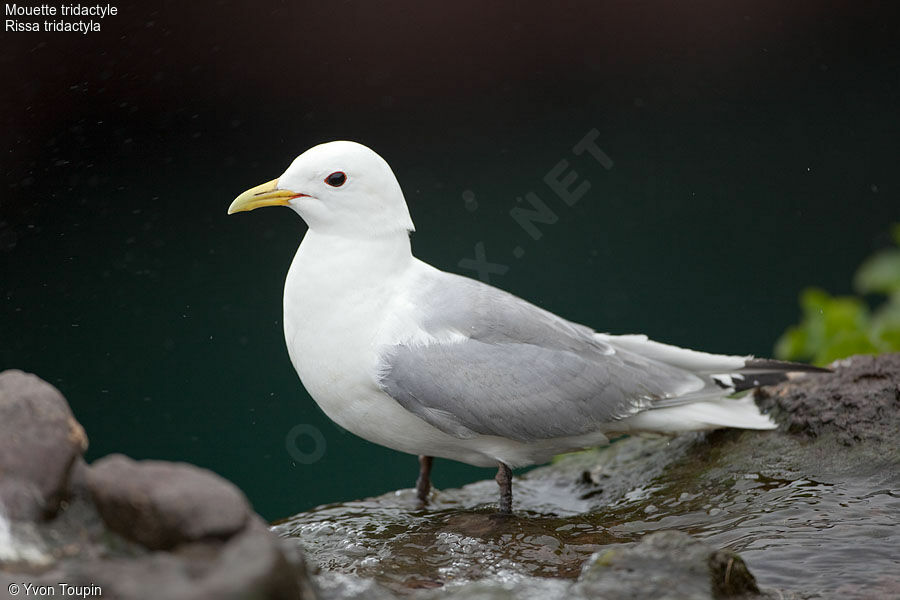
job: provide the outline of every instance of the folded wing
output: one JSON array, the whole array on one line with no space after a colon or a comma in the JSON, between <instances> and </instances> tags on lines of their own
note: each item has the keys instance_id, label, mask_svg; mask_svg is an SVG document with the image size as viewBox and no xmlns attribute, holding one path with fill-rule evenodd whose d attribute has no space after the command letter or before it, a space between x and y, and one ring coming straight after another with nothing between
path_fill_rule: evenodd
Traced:
<instances>
[{"instance_id":1,"label":"folded wing","mask_svg":"<svg viewBox=\"0 0 900 600\"><path fill-rule=\"evenodd\" d=\"M435 271L421 283L415 304L423 307L421 327L425 333L414 342L395 344L383 350L380 378L381 387L402 406L444 432L463 438L478 434L495 435L523 441L570 436L596 431L608 424L648 409L728 394L709 377L616 346L587 327L574 324L500 290L466 278Z\"/></svg>"}]
</instances>

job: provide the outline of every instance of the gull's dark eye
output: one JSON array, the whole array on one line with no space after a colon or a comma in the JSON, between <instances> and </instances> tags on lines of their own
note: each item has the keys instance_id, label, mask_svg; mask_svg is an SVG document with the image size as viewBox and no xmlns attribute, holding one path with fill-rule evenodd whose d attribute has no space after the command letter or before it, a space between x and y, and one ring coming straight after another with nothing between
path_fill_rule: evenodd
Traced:
<instances>
[{"instance_id":1,"label":"gull's dark eye","mask_svg":"<svg viewBox=\"0 0 900 600\"><path fill-rule=\"evenodd\" d=\"M347 178L346 174L341 171L337 171L332 173L325 178L325 183L333 187L338 187L342 186L345 182Z\"/></svg>"}]
</instances>

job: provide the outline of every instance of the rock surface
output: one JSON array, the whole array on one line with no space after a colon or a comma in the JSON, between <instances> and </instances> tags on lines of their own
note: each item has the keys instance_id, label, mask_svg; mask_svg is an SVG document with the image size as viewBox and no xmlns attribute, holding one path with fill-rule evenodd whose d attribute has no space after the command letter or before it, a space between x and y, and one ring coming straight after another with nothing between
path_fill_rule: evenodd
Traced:
<instances>
[{"instance_id":1,"label":"rock surface","mask_svg":"<svg viewBox=\"0 0 900 600\"><path fill-rule=\"evenodd\" d=\"M9 519L25 521L52 517L67 494L69 472L74 462L87 448L88 441L84 431L75 419L62 395L55 387L35 376L16 370L8 370L0 373L0 477L0 503Z\"/></svg>"},{"instance_id":2,"label":"rock surface","mask_svg":"<svg viewBox=\"0 0 900 600\"><path fill-rule=\"evenodd\" d=\"M596 555L586 566L581 576L571 591L573 596L609 600L640 598L667 600L745 598L759 596L760 591L742 559L735 553L716 549L679 531L662 531L645 536L640 543L630 547L609 549Z\"/></svg>"},{"instance_id":3,"label":"rock surface","mask_svg":"<svg viewBox=\"0 0 900 600\"><path fill-rule=\"evenodd\" d=\"M122 455L111 455L94 462L88 474L88 487L102 518L111 530L152 550L169 549L187 542L228 539L245 527L252 512L246 497L231 483L209 471L189 464L158 461L134 461Z\"/></svg>"},{"instance_id":4,"label":"rock surface","mask_svg":"<svg viewBox=\"0 0 900 600\"><path fill-rule=\"evenodd\" d=\"M833 432L839 442L847 445L900 440L900 375L900 354L888 354L879 356L857 356L837 362L833 373L797 380L772 388L764 388L757 396L760 407L771 411L774 417L791 432L807 434L814 437Z\"/></svg>"},{"instance_id":5,"label":"rock surface","mask_svg":"<svg viewBox=\"0 0 900 600\"><path fill-rule=\"evenodd\" d=\"M24 585L48 586L44 597L72 595L59 588L59 581L75 587L78 597L130 599L163 598L174 600L245 599L297 600L317 597L301 552L272 535L263 521L253 513L244 494L232 484L209 471L188 464L132 460L119 454L106 457L89 466L81 459L87 439L59 391L38 378L18 371L0 372L0 592L35 597Z\"/></svg>"},{"instance_id":6,"label":"rock surface","mask_svg":"<svg viewBox=\"0 0 900 600\"><path fill-rule=\"evenodd\" d=\"M305 566L292 561L277 542L273 543L272 535L261 520L254 518L251 523L225 543L191 543L182 545L172 552L141 553L137 556L118 556L99 561L71 560L40 576L28 579L51 584L60 581L87 587L94 584L104 592L98 597L119 599L160 598L179 600L234 599L248 599L295 600L299 598L315 598L309 592L302 594L298 574L305 573Z\"/></svg>"}]
</instances>

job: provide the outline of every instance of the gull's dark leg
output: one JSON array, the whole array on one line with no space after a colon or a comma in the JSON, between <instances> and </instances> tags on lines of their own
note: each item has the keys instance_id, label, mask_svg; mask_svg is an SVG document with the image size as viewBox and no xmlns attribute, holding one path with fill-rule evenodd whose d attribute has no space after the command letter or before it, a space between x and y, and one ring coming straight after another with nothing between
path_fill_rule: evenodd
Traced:
<instances>
[{"instance_id":1,"label":"gull's dark leg","mask_svg":"<svg viewBox=\"0 0 900 600\"><path fill-rule=\"evenodd\" d=\"M433 460L433 456L418 456L420 468L419 475L416 484L416 491L420 506L424 507L428 502L428 496L431 488L430 475Z\"/></svg>"},{"instance_id":2,"label":"gull's dark leg","mask_svg":"<svg viewBox=\"0 0 900 600\"><path fill-rule=\"evenodd\" d=\"M510 468L504 463L499 463L498 471L495 478L500 489L499 513L510 514L512 511L512 473Z\"/></svg>"}]
</instances>

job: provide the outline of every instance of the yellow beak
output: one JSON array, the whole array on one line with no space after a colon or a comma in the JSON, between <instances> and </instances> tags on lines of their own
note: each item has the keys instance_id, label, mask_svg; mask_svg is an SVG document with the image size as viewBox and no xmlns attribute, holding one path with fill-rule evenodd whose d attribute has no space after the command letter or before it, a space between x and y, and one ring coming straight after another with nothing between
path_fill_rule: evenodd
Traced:
<instances>
[{"instance_id":1,"label":"yellow beak","mask_svg":"<svg viewBox=\"0 0 900 600\"><path fill-rule=\"evenodd\" d=\"M228 209L228 215L238 212L253 210L260 207L269 206L281 206L288 205L290 199L303 195L289 190L277 189L278 179L275 179L255 187L248 190L239 195L231 204Z\"/></svg>"}]
</instances>

